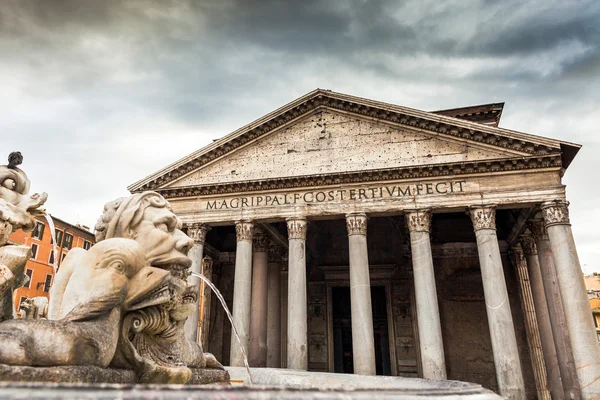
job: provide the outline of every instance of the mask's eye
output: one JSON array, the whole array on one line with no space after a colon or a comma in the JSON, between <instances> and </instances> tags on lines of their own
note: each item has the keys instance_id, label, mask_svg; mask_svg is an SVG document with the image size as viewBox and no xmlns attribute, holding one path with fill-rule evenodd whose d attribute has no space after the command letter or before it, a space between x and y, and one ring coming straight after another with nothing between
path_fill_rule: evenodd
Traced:
<instances>
[{"instance_id":1,"label":"mask's eye","mask_svg":"<svg viewBox=\"0 0 600 400\"><path fill-rule=\"evenodd\" d=\"M7 179L6 179L2 182L2 186L11 190L14 190L16 186L16 182L13 179L9 178Z\"/></svg>"},{"instance_id":2,"label":"mask's eye","mask_svg":"<svg viewBox=\"0 0 600 400\"><path fill-rule=\"evenodd\" d=\"M121 272L124 270L124 266L123 263L119 262L116 262L112 264L113 268Z\"/></svg>"}]
</instances>

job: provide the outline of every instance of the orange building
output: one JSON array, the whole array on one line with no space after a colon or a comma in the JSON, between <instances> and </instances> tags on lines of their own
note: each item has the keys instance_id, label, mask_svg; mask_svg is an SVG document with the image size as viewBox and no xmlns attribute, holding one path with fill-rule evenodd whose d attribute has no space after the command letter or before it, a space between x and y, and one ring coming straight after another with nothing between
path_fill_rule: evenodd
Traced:
<instances>
[{"instance_id":1,"label":"orange building","mask_svg":"<svg viewBox=\"0 0 600 400\"><path fill-rule=\"evenodd\" d=\"M21 230L14 232L8 239L14 244L23 244L31 247L32 255L25 268L25 273L31 278L24 286L16 289L14 293L15 312L20 312L20 305L24 299L42 296L48 298L54 275L54 264L56 260L56 267L60 269L60 264L70 250L76 247L88 249L95 243L94 234L90 232L88 227L80 225L73 225L53 216L51 216L56 230L56 253L54 253L52 235L48 222L43 218L36 218L36 225L32 232L25 232Z\"/></svg>"}]
</instances>

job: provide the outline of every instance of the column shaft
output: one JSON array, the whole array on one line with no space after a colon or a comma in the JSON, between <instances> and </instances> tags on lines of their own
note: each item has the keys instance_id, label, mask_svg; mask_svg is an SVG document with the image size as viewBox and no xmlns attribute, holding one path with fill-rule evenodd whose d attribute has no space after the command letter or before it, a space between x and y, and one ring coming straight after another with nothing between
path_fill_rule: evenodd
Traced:
<instances>
[{"instance_id":1,"label":"column shaft","mask_svg":"<svg viewBox=\"0 0 600 400\"><path fill-rule=\"evenodd\" d=\"M197 273L202 273L202 267L203 251L206 234L210 228L203 224L196 223L186 225L188 236L194 240L194 244L188 253L188 256L192 261L191 271ZM188 286L197 286L198 294L195 305L194 313L187 318L184 325L184 331L187 338L194 342L198 342L199 309L200 287L200 279L190 274L187 279Z\"/></svg>"},{"instance_id":2,"label":"column shaft","mask_svg":"<svg viewBox=\"0 0 600 400\"><path fill-rule=\"evenodd\" d=\"M523 236L521 239L521 245L524 250L532 294L535 311L544 358L549 388L553 399L557 400L561 400L565 398L561 377L560 370L548 307L538 256L537 248L534 239L530 236Z\"/></svg>"},{"instance_id":3,"label":"column shaft","mask_svg":"<svg viewBox=\"0 0 600 400\"><path fill-rule=\"evenodd\" d=\"M530 227L536 242L536 245L544 289L558 361L562 384L566 399L581 399L581 393L575 367L566 321L565 312L556 273L556 268L554 264L554 258L543 220L534 220Z\"/></svg>"},{"instance_id":4,"label":"column shaft","mask_svg":"<svg viewBox=\"0 0 600 400\"><path fill-rule=\"evenodd\" d=\"M232 314L235 326L239 334L241 343L246 353L248 352L251 304L252 257L252 248L253 222L241 221L236 223L236 232L237 240L234 279L234 288ZM234 330L232 329L230 360L230 366L244 366L244 356L235 336Z\"/></svg>"},{"instance_id":5,"label":"column shaft","mask_svg":"<svg viewBox=\"0 0 600 400\"><path fill-rule=\"evenodd\" d=\"M516 246L511 250L510 255L515 267L524 319L531 362L535 380L537 393L539 400L551 400L550 391L548 385L548 379L536 314L527 266L522 247ZM562 390L558 393L562 396Z\"/></svg>"},{"instance_id":6,"label":"column shaft","mask_svg":"<svg viewBox=\"0 0 600 400\"><path fill-rule=\"evenodd\" d=\"M406 217L410 232L411 246L417 315L419 337L419 341L423 378L445 380L447 376L446 372L444 352L436 286L430 239L431 212L427 210L407 212Z\"/></svg>"},{"instance_id":7,"label":"column shaft","mask_svg":"<svg viewBox=\"0 0 600 400\"><path fill-rule=\"evenodd\" d=\"M266 367L281 368L281 301L280 297L281 293L280 287L281 277L281 258L280 249L276 244L271 244L269 248L268 279L267 317L267 358Z\"/></svg>"},{"instance_id":8,"label":"column shaft","mask_svg":"<svg viewBox=\"0 0 600 400\"><path fill-rule=\"evenodd\" d=\"M255 229L253 241L252 283L250 327L249 361L251 366L256 367L266 367L267 351L267 293L268 289L267 284L267 268L268 260L267 251L269 242L267 236L260 229Z\"/></svg>"},{"instance_id":9,"label":"column shaft","mask_svg":"<svg viewBox=\"0 0 600 400\"><path fill-rule=\"evenodd\" d=\"M210 287L203 282L201 282L200 287L202 288L201 292L202 300L199 311L200 313L200 318L198 340L202 345L204 350L208 349L209 343L210 322L213 314L211 314L212 307L211 303L212 291ZM213 269L213 261L211 257L205 256L202 261L202 274L213 283L212 267Z\"/></svg>"},{"instance_id":10,"label":"column shaft","mask_svg":"<svg viewBox=\"0 0 600 400\"><path fill-rule=\"evenodd\" d=\"M495 210L493 206L470 207L470 212L475 231L483 283L485 301L497 379L500 394L507 399L525 399L525 390L515 333L499 246L496 233Z\"/></svg>"},{"instance_id":11,"label":"column shaft","mask_svg":"<svg viewBox=\"0 0 600 400\"><path fill-rule=\"evenodd\" d=\"M287 344L287 366L289 369L308 370L308 356L307 351L308 347L307 330L307 297L306 274L306 261L305 246L307 222L305 218L294 218L287 221L289 245L288 287Z\"/></svg>"},{"instance_id":12,"label":"column shaft","mask_svg":"<svg viewBox=\"0 0 600 400\"><path fill-rule=\"evenodd\" d=\"M552 248L559 286L563 303L570 342L582 396L584 398L595 398L600 396L600 347L597 340L593 319L590 309L582 273L571 230L568 212L568 203L564 201L544 202L541 207L550 243Z\"/></svg>"},{"instance_id":13,"label":"column shaft","mask_svg":"<svg viewBox=\"0 0 600 400\"><path fill-rule=\"evenodd\" d=\"M347 214L346 220L349 238L349 260L352 332L353 356L354 373L364 375L376 375L373 323L371 301L370 281L366 231L367 227L367 218L365 214Z\"/></svg>"}]
</instances>

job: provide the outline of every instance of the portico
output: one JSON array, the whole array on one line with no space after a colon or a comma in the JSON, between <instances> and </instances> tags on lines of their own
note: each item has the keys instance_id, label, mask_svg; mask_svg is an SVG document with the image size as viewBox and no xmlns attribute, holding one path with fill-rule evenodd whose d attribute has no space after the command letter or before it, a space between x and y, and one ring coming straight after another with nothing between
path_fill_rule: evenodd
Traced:
<instances>
[{"instance_id":1,"label":"portico","mask_svg":"<svg viewBox=\"0 0 600 400\"><path fill-rule=\"evenodd\" d=\"M156 190L168 199L174 210L191 229L203 227L202 243L194 247L195 265L208 255L213 259L212 278L227 300L251 365L372 375L385 374L477 382L512 399L584 396L600 392L600 370L592 360L600 355L589 309L569 224L563 174L580 146L574 144L498 128L502 105L496 104L435 112L425 112L318 89L131 186L131 191ZM243 355L215 299L203 326L205 349L230 365L243 366ZM510 250L531 233L536 237L538 259L528 252L522 264L509 262ZM538 243L539 229L547 229L547 241ZM555 273L555 286L539 275ZM556 308L563 312L550 317L547 311Z\"/></svg>"}]
</instances>

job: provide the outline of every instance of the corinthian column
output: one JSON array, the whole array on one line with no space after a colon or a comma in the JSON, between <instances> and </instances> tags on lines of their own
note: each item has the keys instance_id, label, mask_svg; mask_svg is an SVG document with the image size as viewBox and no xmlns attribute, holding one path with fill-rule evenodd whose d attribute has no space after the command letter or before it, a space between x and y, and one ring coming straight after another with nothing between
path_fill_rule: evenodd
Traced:
<instances>
[{"instance_id":1,"label":"corinthian column","mask_svg":"<svg viewBox=\"0 0 600 400\"><path fill-rule=\"evenodd\" d=\"M561 377L559 365L548 307L541 270L538 257L538 253L534 238L528 234L521 236L521 246L523 250L526 262L535 311L535 315L537 322L547 375L549 389L553 399L560 400L565 398Z\"/></svg>"},{"instance_id":2,"label":"corinthian column","mask_svg":"<svg viewBox=\"0 0 600 400\"><path fill-rule=\"evenodd\" d=\"M271 243L268 250L268 283L267 306L267 367L281 368L281 299L280 295L281 275L281 248L274 243Z\"/></svg>"},{"instance_id":3,"label":"corinthian column","mask_svg":"<svg viewBox=\"0 0 600 400\"><path fill-rule=\"evenodd\" d=\"M305 218L289 218L287 222L289 245L288 292L288 300L287 333L288 337L287 346L287 366L289 369L308 370L308 359L307 350L308 346L307 333L307 297L306 274L306 263L305 246L307 226L307 222Z\"/></svg>"},{"instance_id":4,"label":"corinthian column","mask_svg":"<svg viewBox=\"0 0 600 400\"><path fill-rule=\"evenodd\" d=\"M548 386L548 382L546 369L541 342L539 330L536 317L536 313L525 256L522 247L516 245L509 254L516 270L522 309L524 317L528 343L530 352L530 359L532 364L538 397L538 400L551 400L550 393ZM562 395L562 391L559 391L559 395Z\"/></svg>"},{"instance_id":5,"label":"corinthian column","mask_svg":"<svg viewBox=\"0 0 600 400\"><path fill-rule=\"evenodd\" d=\"M446 371L440 319L430 239L431 215L431 210L407 211L406 218L410 233L413 269L419 338L420 353L423 373L423 378L441 380L446 380Z\"/></svg>"},{"instance_id":6,"label":"corinthian column","mask_svg":"<svg viewBox=\"0 0 600 400\"><path fill-rule=\"evenodd\" d=\"M200 274L202 273L202 267L203 251L206 235L206 234L210 228L204 224L198 223L194 223L190 224L186 224L187 234L194 242L194 244L188 253L188 257L192 260L191 271ZM197 286L197 290L198 294L195 305L194 313L187 318L184 327L184 331L187 338L194 342L198 342L199 307L200 289L200 278L194 276L190 274L187 278L187 282L188 286Z\"/></svg>"},{"instance_id":7,"label":"corinthian column","mask_svg":"<svg viewBox=\"0 0 600 400\"><path fill-rule=\"evenodd\" d=\"M349 260L352 336L354 373L364 375L376 375L374 344L374 339L370 284L368 253L367 248L367 218L365 213L352 213L345 216L349 239Z\"/></svg>"},{"instance_id":8,"label":"corinthian column","mask_svg":"<svg viewBox=\"0 0 600 400\"><path fill-rule=\"evenodd\" d=\"M496 233L495 206L487 205L485 206L474 206L469 209L476 237L482 277L487 314L493 352L497 380L501 396L509 399L525 399L525 391L523 378L508 295L499 246Z\"/></svg>"},{"instance_id":9,"label":"corinthian column","mask_svg":"<svg viewBox=\"0 0 600 400\"><path fill-rule=\"evenodd\" d=\"M539 264L541 277L543 283L545 296L556 353L565 399L581 399L581 394L569 338L569 333L567 328L565 312L558 282L556 268L554 263L554 259L544 220L535 218L529 226L535 241Z\"/></svg>"},{"instance_id":10,"label":"corinthian column","mask_svg":"<svg viewBox=\"0 0 600 400\"><path fill-rule=\"evenodd\" d=\"M565 311L566 321L578 378L583 398L597 398L600 394L600 350L590 309L582 273L572 234L568 210L568 202L561 200L544 202L541 208L553 253L559 286Z\"/></svg>"},{"instance_id":11,"label":"corinthian column","mask_svg":"<svg viewBox=\"0 0 600 400\"><path fill-rule=\"evenodd\" d=\"M251 307L249 357L250 365L254 367L265 367L267 354L267 265L268 261L267 257L267 253L269 242L267 235L257 227L254 232L253 245Z\"/></svg>"},{"instance_id":12,"label":"corinthian column","mask_svg":"<svg viewBox=\"0 0 600 400\"><path fill-rule=\"evenodd\" d=\"M236 237L237 241L236 252L234 280L233 309L232 315L234 324L239 334L241 343L246 353L248 352L251 303L252 254L252 241L254 225L251 221L238 221L236 224ZM244 366L244 355L235 336L235 333L232 329L230 360L230 366Z\"/></svg>"}]
</instances>

